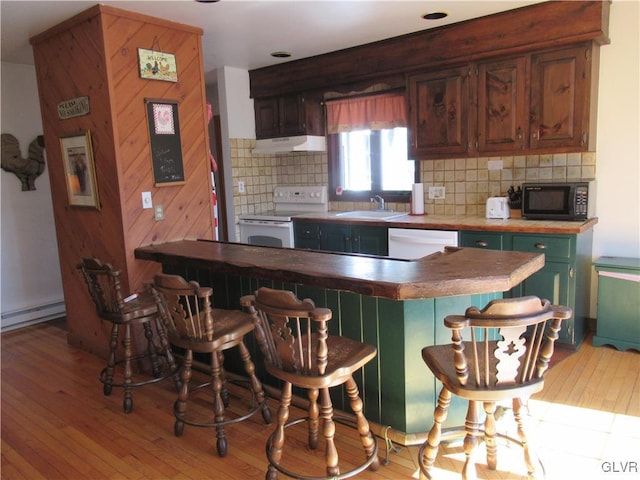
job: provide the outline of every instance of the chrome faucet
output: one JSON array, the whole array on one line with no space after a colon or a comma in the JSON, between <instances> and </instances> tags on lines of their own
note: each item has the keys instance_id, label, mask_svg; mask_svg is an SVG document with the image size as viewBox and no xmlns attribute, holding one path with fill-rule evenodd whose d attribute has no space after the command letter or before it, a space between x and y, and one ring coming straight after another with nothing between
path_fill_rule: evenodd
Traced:
<instances>
[{"instance_id":1,"label":"chrome faucet","mask_svg":"<svg viewBox=\"0 0 640 480\"><path fill-rule=\"evenodd\" d=\"M370 200L372 203L376 203L378 205L377 210L385 210L385 202L383 198L379 195L375 195L375 196L370 199Z\"/></svg>"}]
</instances>

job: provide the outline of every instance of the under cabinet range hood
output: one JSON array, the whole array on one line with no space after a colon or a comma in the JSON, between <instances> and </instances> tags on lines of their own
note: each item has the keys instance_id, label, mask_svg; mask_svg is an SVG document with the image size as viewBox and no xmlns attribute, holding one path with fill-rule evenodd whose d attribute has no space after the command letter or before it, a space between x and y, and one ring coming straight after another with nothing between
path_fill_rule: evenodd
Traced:
<instances>
[{"instance_id":1,"label":"under cabinet range hood","mask_svg":"<svg viewBox=\"0 0 640 480\"><path fill-rule=\"evenodd\" d=\"M292 152L326 152L326 138L323 136L299 135L301 136L296 136L256 140L256 145L252 153L261 154L287 153Z\"/></svg>"}]
</instances>

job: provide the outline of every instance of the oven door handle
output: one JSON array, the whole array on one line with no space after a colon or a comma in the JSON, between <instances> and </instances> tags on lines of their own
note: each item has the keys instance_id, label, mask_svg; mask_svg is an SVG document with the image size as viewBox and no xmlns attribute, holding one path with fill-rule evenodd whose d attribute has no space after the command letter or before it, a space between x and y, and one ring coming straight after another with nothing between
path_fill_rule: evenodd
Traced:
<instances>
[{"instance_id":1,"label":"oven door handle","mask_svg":"<svg viewBox=\"0 0 640 480\"><path fill-rule=\"evenodd\" d=\"M266 226L276 228L287 228L285 229L291 228L292 222L277 222L271 221L249 220L239 220L239 224L241 225L262 226Z\"/></svg>"}]
</instances>

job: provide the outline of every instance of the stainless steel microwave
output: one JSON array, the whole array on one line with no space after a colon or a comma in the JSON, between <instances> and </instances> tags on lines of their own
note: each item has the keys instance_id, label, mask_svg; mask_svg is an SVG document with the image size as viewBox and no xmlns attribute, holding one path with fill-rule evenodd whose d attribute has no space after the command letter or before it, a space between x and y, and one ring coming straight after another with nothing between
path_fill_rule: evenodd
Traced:
<instances>
[{"instance_id":1,"label":"stainless steel microwave","mask_svg":"<svg viewBox=\"0 0 640 480\"><path fill-rule=\"evenodd\" d=\"M572 182L524 183L522 187L522 217L529 219L552 220L585 220L595 216L595 181L578 181Z\"/></svg>"}]
</instances>

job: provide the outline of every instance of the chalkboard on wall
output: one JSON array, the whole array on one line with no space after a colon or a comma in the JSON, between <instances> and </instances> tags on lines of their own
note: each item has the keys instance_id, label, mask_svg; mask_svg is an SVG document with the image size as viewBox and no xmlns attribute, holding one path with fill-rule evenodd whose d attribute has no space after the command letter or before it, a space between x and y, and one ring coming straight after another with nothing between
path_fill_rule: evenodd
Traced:
<instances>
[{"instance_id":1,"label":"chalkboard on wall","mask_svg":"<svg viewBox=\"0 0 640 480\"><path fill-rule=\"evenodd\" d=\"M177 101L167 100L145 99L147 111L154 181L156 187L162 186L179 185L185 183L184 170L182 155L179 122L178 116Z\"/></svg>"}]
</instances>

